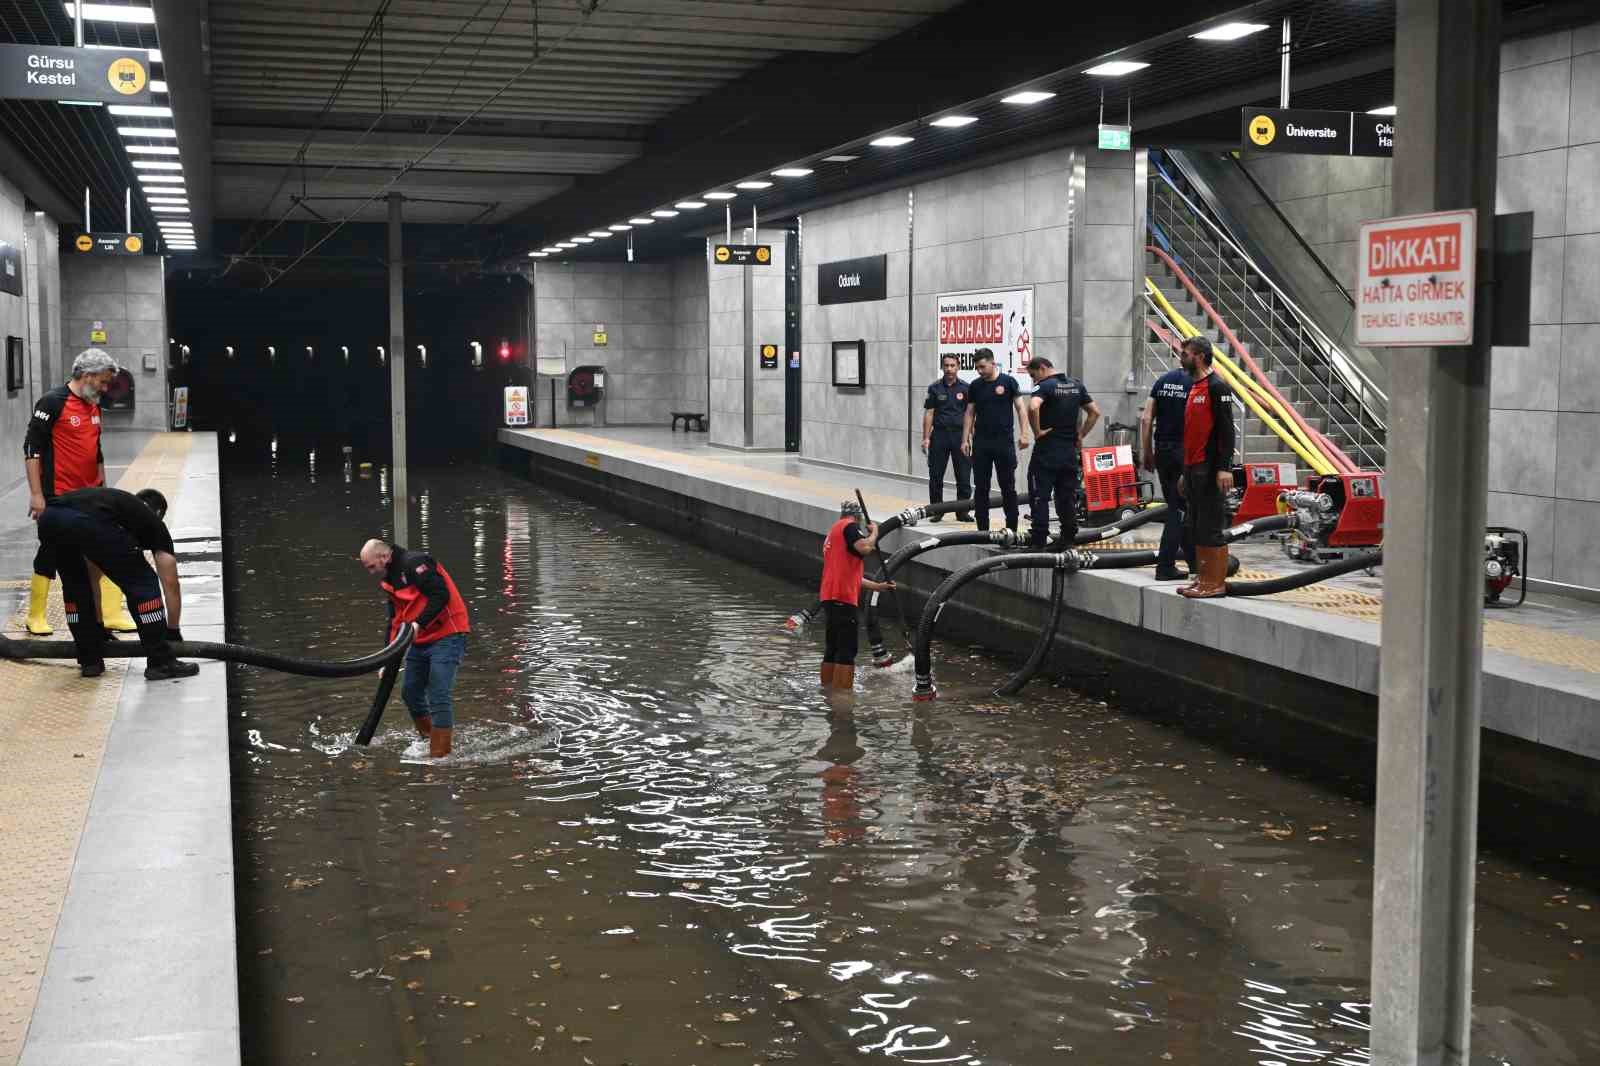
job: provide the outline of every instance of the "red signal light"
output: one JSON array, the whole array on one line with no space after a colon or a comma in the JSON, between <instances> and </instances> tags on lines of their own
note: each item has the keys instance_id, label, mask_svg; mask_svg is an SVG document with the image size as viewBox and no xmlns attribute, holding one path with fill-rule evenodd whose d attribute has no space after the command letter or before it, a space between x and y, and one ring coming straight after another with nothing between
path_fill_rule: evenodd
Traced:
<instances>
[{"instance_id":1,"label":"red signal light","mask_svg":"<svg viewBox=\"0 0 1600 1066\"><path fill-rule=\"evenodd\" d=\"M502 340L498 350L500 361L508 361L511 357L511 347L508 341Z\"/></svg>"}]
</instances>

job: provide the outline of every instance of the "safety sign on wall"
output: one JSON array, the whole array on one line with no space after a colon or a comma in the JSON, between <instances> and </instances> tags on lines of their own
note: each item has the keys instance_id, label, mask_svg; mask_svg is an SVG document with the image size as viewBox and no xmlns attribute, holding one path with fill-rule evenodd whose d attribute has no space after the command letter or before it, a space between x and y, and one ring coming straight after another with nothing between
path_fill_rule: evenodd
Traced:
<instances>
[{"instance_id":1,"label":"safety sign on wall","mask_svg":"<svg viewBox=\"0 0 1600 1066\"><path fill-rule=\"evenodd\" d=\"M1032 308L1034 291L1032 287L1023 289L942 294L937 296L938 354L940 361L947 355L955 355L963 378L970 381L975 375L974 358L978 348L990 348L1001 372L1017 376L1033 354L1033 337L1036 329Z\"/></svg>"},{"instance_id":2,"label":"safety sign on wall","mask_svg":"<svg viewBox=\"0 0 1600 1066\"><path fill-rule=\"evenodd\" d=\"M504 418L506 426L526 426L529 421L529 411L528 390L526 386L509 386L504 388Z\"/></svg>"},{"instance_id":3,"label":"safety sign on wall","mask_svg":"<svg viewBox=\"0 0 1600 1066\"><path fill-rule=\"evenodd\" d=\"M1470 345L1473 341L1476 244L1476 210L1465 209L1370 221L1360 226L1356 343L1366 347L1433 347Z\"/></svg>"},{"instance_id":4,"label":"safety sign on wall","mask_svg":"<svg viewBox=\"0 0 1600 1066\"><path fill-rule=\"evenodd\" d=\"M764 369L775 369L778 365L778 346L774 344L762 344L759 349L760 367Z\"/></svg>"},{"instance_id":5,"label":"safety sign on wall","mask_svg":"<svg viewBox=\"0 0 1600 1066\"><path fill-rule=\"evenodd\" d=\"M172 428L177 429L182 429L187 427L188 416L189 390L187 386L181 386L173 389L173 409Z\"/></svg>"}]
</instances>

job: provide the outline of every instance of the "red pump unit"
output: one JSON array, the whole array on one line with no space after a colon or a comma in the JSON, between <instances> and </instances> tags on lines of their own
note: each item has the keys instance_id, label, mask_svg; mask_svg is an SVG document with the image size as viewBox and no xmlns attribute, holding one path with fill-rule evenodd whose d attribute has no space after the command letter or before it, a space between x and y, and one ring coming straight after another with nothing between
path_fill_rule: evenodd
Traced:
<instances>
[{"instance_id":1,"label":"red pump unit","mask_svg":"<svg viewBox=\"0 0 1600 1066\"><path fill-rule=\"evenodd\" d=\"M1279 513L1279 497L1282 492L1297 487L1297 469L1293 463L1245 463L1242 481L1242 494L1239 505L1231 521L1236 524L1262 519Z\"/></svg>"},{"instance_id":2,"label":"red pump unit","mask_svg":"<svg viewBox=\"0 0 1600 1066\"><path fill-rule=\"evenodd\" d=\"M1294 510L1299 516L1299 525L1284 542L1285 553L1296 560L1316 563L1336 561L1382 543L1384 521L1383 474L1377 471L1320 475L1311 478L1306 488L1280 493L1283 510Z\"/></svg>"},{"instance_id":3,"label":"red pump unit","mask_svg":"<svg viewBox=\"0 0 1600 1066\"><path fill-rule=\"evenodd\" d=\"M1085 518L1111 512L1132 514L1151 499L1151 488L1148 482L1139 482L1132 447L1124 444L1083 448L1081 452L1083 489L1081 512Z\"/></svg>"}]
</instances>

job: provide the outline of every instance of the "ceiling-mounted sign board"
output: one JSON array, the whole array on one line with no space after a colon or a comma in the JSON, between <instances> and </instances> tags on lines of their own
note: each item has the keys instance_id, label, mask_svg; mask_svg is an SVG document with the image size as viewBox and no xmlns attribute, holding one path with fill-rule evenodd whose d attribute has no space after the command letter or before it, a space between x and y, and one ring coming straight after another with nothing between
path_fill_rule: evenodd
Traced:
<instances>
[{"instance_id":1,"label":"ceiling-mounted sign board","mask_svg":"<svg viewBox=\"0 0 1600 1066\"><path fill-rule=\"evenodd\" d=\"M144 250L142 234L133 233L84 232L79 230L68 242L74 253L85 255L141 255Z\"/></svg>"},{"instance_id":2,"label":"ceiling-mounted sign board","mask_svg":"<svg viewBox=\"0 0 1600 1066\"><path fill-rule=\"evenodd\" d=\"M1393 156L1395 117L1351 112L1294 108L1242 108L1241 113L1241 147L1267 153L1344 155L1384 157Z\"/></svg>"},{"instance_id":3,"label":"ceiling-mounted sign board","mask_svg":"<svg viewBox=\"0 0 1600 1066\"><path fill-rule=\"evenodd\" d=\"M1098 148L1105 150L1119 150L1124 151L1131 150L1131 126L1127 125L1106 124L1102 123L1098 127Z\"/></svg>"},{"instance_id":4,"label":"ceiling-mounted sign board","mask_svg":"<svg viewBox=\"0 0 1600 1066\"><path fill-rule=\"evenodd\" d=\"M0 46L0 98L128 104L148 104L151 100L149 58L144 50L93 49L34 45L9 44Z\"/></svg>"},{"instance_id":5,"label":"ceiling-mounted sign board","mask_svg":"<svg viewBox=\"0 0 1600 1066\"><path fill-rule=\"evenodd\" d=\"M878 255L819 264L817 281L818 303L823 305L882 300L886 298L887 267L887 254Z\"/></svg>"},{"instance_id":6,"label":"ceiling-mounted sign board","mask_svg":"<svg viewBox=\"0 0 1600 1066\"><path fill-rule=\"evenodd\" d=\"M772 261L772 251L769 245L717 244L713 248L713 258L718 265L756 265L761 266L770 265Z\"/></svg>"}]
</instances>

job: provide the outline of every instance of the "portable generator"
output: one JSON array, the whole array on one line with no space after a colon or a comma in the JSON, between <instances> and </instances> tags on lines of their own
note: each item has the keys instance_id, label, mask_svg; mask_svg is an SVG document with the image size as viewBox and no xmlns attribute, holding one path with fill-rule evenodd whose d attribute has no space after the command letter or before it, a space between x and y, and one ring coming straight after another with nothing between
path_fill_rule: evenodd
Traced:
<instances>
[{"instance_id":1,"label":"portable generator","mask_svg":"<svg viewBox=\"0 0 1600 1066\"><path fill-rule=\"evenodd\" d=\"M1130 517L1154 498L1151 483L1139 480L1132 447L1127 443L1083 448L1081 457L1083 487L1078 506L1080 521L1113 512L1120 517Z\"/></svg>"},{"instance_id":2,"label":"portable generator","mask_svg":"<svg viewBox=\"0 0 1600 1066\"><path fill-rule=\"evenodd\" d=\"M1486 528L1484 544L1485 605L1493 607L1519 607L1526 599L1527 585L1526 567L1528 548L1528 536L1525 531L1508 527L1492 526ZM1520 582L1516 599L1512 601L1502 601L1502 593L1520 577Z\"/></svg>"},{"instance_id":3,"label":"portable generator","mask_svg":"<svg viewBox=\"0 0 1600 1066\"><path fill-rule=\"evenodd\" d=\"M1239 480L1240 498L1232 520L1235 524L1257 520L1279 513L1278 504L1281 493L1297 486L1297 469L1293 463L1246 463L1243 468L1243 477Z\"/></svg>"},{"instance_id":4,"label":"portable generator","mask_svg":"<svg viewBox=\"0 0 1600 1066\"><path fill-rule=\"evenodd\" d=\"M1296 512L1299 517L1298 527L1291 531L1283 543L1286 554L1297 561L1318 563L1337 561L1379 545L1383 539L1384 507L1381 472L1369 472L1320 475L1311 478L1305 488L1281 492L1278 496L1282 510Z\"/></svg>"}]
</instances>

